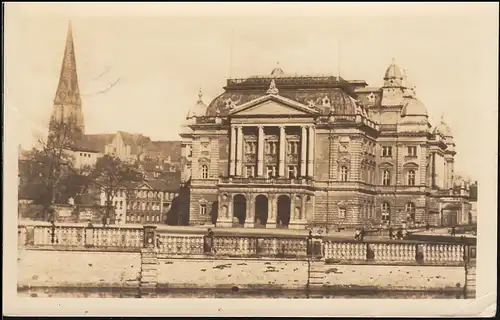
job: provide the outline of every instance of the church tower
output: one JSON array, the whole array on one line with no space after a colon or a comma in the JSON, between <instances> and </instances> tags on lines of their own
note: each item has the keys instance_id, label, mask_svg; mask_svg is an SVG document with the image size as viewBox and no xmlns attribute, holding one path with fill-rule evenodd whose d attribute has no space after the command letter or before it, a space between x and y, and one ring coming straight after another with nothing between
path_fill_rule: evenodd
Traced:
<instances>
[{"instance_id":1,"label":"church tower","mask_svg":"<svg viewBox=\"0 0 500 320\"><path fill-rule=\"evenodd\" d=\"M84 133L84 119L77 75L75 54L71 22L69 24L63 59L61 69L59 82L54 100L54 104L49 126L49 140L54 137L57 133L66 135L71 134L71 139L75 142L81 139Z\"/></svg>"}]
</instances>

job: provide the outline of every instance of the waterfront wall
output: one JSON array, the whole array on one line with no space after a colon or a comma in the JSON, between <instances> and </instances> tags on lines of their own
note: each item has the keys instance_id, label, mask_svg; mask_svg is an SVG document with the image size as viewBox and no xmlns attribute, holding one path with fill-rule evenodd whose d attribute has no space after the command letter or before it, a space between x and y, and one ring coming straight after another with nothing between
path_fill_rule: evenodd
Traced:
<instances>
[{"instance_id":1,"label":"waterfront wall","mask_svg":"<svg viewBox=\"0 0 500 320\"><path fill-rule=\"evenodd\" d=\"M311 262L306 260L270 260L223 258L196 258L186 259L164 258L159 256L154 273L156 280L155 287L160 290L172 288L193 289L235 289L239 290L252 289L296 289L300 290L321 288L336 290L391 290L414 291L463 291L466 278L465 268L461 266L441 267L437 266L357 265L320 263L323 273L322 285L311 287ZM106 287L139 289L141 277L141 254L125 252L96 252L40 250L20 250L18 260L18 288L51 287L71 288L69 287L100 288Z\"/></svg>"},{"instance_id":2,"label":"waterfront wall","mask_svg":"<svg viewBox=\"0 0 500 320\"><path fill-rule=\"evenodd\" d=\"M159 259L158 270L158 288L194 288L198 289L205 288L231 289L235 288L242 289L303 289L307 287L308 275L308 261L280 260L273 260L223 259Z\"/></svg>"},{"instance_id":3,"label":"waterfront wall","mask_svg":"<svg viewBox=\"0 0 500 320\"><path fill-rule=\"evenodd\" d=\"M18 287L121 287L126 286L137 287L140 279L141 265L140 253L134 252L107 252L36 250L19 250L17 263L18 279Z\"/></svg>"}]
</instances>

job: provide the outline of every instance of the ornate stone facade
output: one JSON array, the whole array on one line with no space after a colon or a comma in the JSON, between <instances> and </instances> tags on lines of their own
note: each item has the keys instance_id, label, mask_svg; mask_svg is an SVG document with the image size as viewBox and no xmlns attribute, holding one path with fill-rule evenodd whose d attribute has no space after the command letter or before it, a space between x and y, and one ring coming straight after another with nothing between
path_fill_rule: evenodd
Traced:
<instances>
[{"instance_id":1,"label":"ornate stone facade","mask_svg":"<svg viewBox=\"0 0 500 320\"><path fill-rule=\"evenodd\" d=\"M409 85L405 72L392 62L386 71L383 88L371 88L363 81L349 81L334 77L289 76L281 72L273 72L270 76L228 80L225 92L216 98L207 107L199 100L189 113L182 131L182 182L188 190L189 204L185 209L191 225L210 224L224 226L305 228L312 225L345 226L388 225L397 226L407 223L428 222L432 225L466 223L464 208L467 198L465 187L456 192L453 185L454 144L450 129L443 121L434 129L429 125L426 107L415 97L415 88ZM453 213L444 213L445 201L463 204Z\"/></svg>"}]
</instances>

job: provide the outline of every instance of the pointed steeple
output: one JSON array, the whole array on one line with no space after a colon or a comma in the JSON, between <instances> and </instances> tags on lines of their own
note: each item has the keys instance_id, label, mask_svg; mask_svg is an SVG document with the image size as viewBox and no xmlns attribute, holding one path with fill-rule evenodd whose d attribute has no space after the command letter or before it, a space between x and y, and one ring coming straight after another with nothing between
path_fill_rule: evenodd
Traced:
<instances>
[{"instance_id":1,"label":"pointed steeple","mask_svg":"<svg viewBox=\"0 0 500 320\"><path fill-rule=\"evenodd\" d=\"M83 133L84 131L84 122L81 99L78 81L74 44L71 21L69 21L64 53L61 68L59 81L54 100L54 107L51 121L70 123L73 125Z\"/></svg>"},{"instance_id":2,"label":"pointed steeple","mask_svg":"<svg viewBox=\"0 0 500 320\"><path fill-rule=\"evenodd\" d=\"M74 45L71 22L69 22L68 30L64 54L61 69L59 83L54 101L57 104L67 103L76 104L81 104L81 100L78 82Z\"/></svg>"}]
</instances>

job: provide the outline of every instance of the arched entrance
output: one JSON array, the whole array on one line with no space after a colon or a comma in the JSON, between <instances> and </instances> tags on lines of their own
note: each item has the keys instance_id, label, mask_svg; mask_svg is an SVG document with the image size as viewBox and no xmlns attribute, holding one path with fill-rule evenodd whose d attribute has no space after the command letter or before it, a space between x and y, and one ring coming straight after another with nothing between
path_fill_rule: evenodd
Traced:
<instances>
[{"instance_id":1,"label":"arched entrance","mask_svg":"<svg viewBox=\"0 0 500 320\"><path fill-rule=\"evenodd\" d=\"M244 195L239 194L234 197L233 206L233 215L236 219L237 217L237 222L242 225L244 224L246 217L246 199Z\"/></svg>"},{"instance_id":2,"label":"arched entrance","mask_svg":"<svg viewBox=\"0 0 500 320\"><path fill-rule=\"evenodd\" d=\"M278 197L277 208L277 223L279 227L288 227L289 222L290 220L291 206L291 202L290 197L289 197L285 195L282 195Z\"/></svg>"},{"instance_id":3,"label":"arched entrance","mask_svg":"<svg viewBox=\"0 0 500 320\"><path fill-rule=\"evenodd\" d=\"M258 195L255 199L255 220L256 226L266 225L268 218L268 199L266 196L262 195Z\"/></svg>"}]
</instances>

